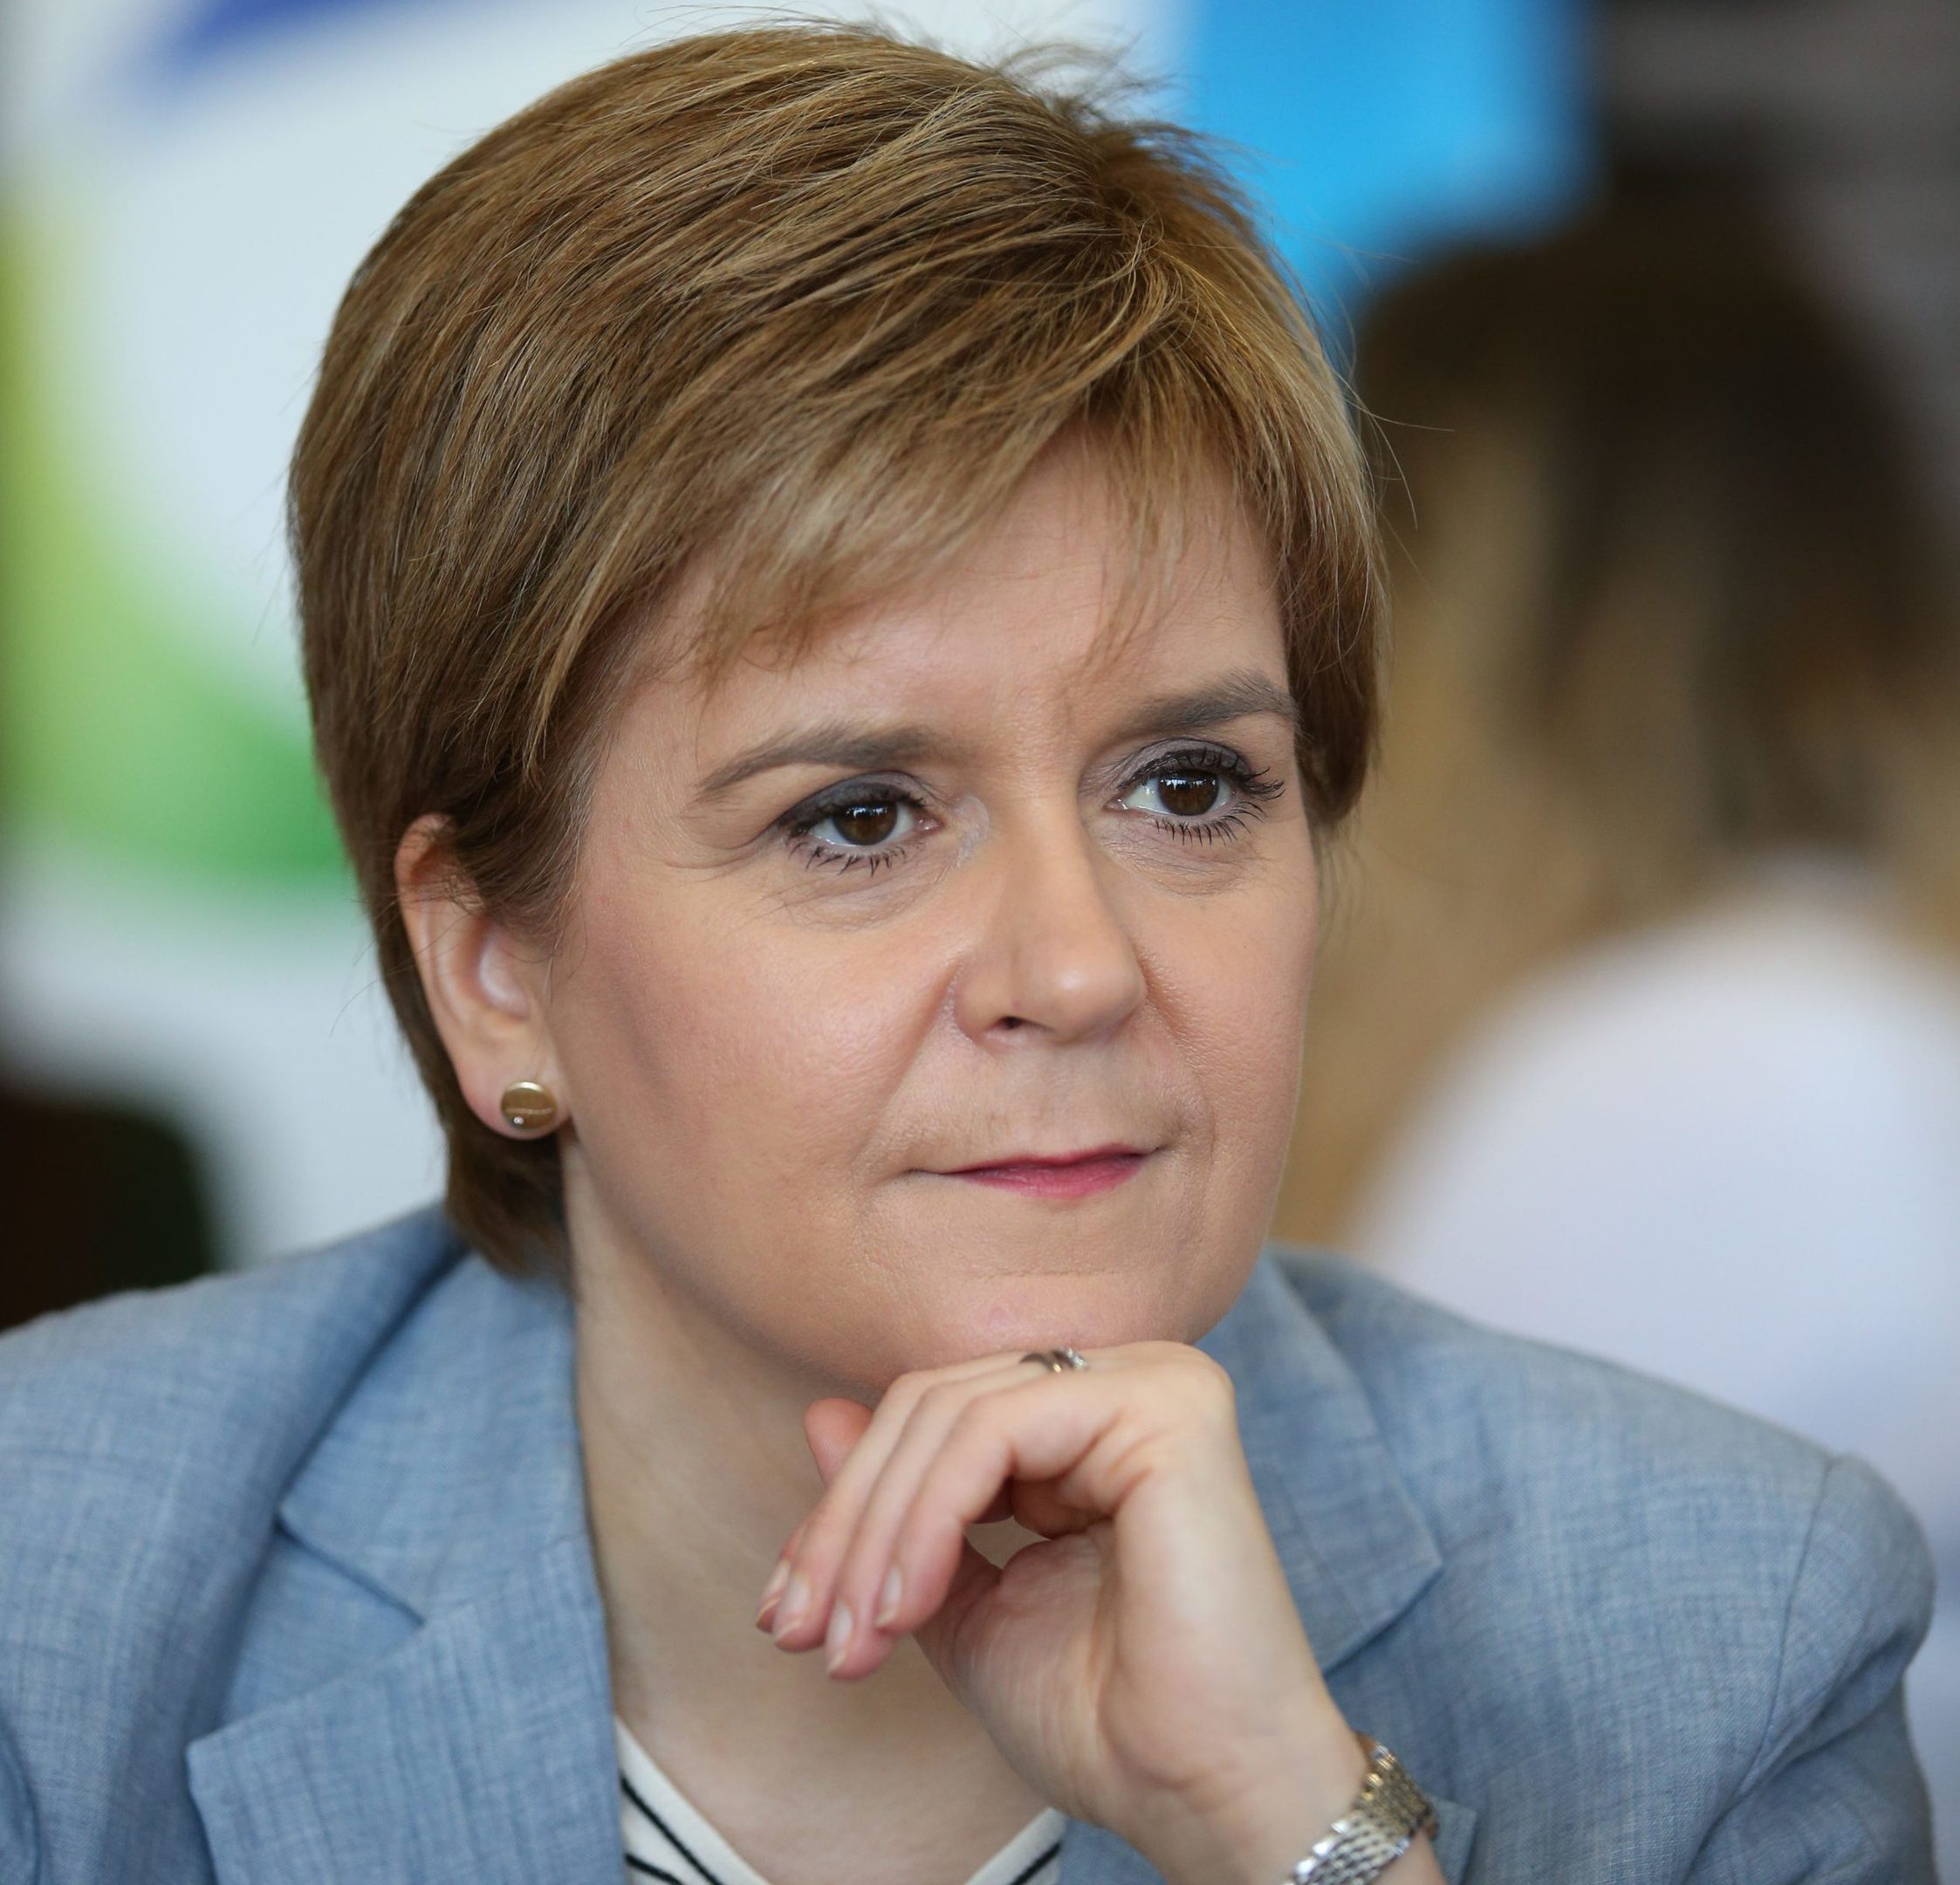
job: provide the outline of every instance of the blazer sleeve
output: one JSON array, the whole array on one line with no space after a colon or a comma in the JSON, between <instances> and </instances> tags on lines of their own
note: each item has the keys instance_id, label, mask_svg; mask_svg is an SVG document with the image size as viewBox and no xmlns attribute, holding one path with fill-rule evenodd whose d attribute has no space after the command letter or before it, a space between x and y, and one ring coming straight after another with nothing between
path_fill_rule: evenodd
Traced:
<instances>
[{"instance_id":1,"label":"blazer sleeve","mask_svg":"<svg viewBox=\"0 0 1960 1885\"><path fill-rule=\"evenodd\" d=\"M1929 1625L1935 1587L1931 1556L1918 1523L1880 1476L1854 1456L1841 1455L1826 1470L1792 1589L1773 1696L1758 1753L1732 1802L1714 1826L1687 1878L1692 1885L1935 1885L1928 1793L1904 1724L1902 1677Z\"/></svg>"},{"instance_id":2,"label":"blazer sleeve","mask_svg":"<svg viewBox=\"0 0 1960 1885\"><path fill-rule=\"evenodd\" d=\"M0 1715L0 1879L23 1885L37 1885L42 1876L38 1830L33 1804L4 1715Z\"/></svg>"}]
</instances>

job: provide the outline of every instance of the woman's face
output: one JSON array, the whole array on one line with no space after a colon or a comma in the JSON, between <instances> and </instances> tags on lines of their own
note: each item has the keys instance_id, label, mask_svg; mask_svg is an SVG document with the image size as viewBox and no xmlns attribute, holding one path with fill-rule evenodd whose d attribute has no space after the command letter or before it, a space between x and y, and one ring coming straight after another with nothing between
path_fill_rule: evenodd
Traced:
<instances>
[{"instance_id":1,"label":"woman's face","mask_svg":"<svg viewBox=\"0 0 1960 1885\"><path fill-rule=\"evenodd\" d=\"M568 930L541 986L547 1061L573 1121L563 1137L575 1266L635 1272L678 1307L804 1374L878 1389L902 1370L1030 1346L1197 1338L1230 1306L1264 1239L1291 1128L1316 927L1315 864L1297 774L1280 624L1269 567L1247 524L1194 535L1173 604L1113 652L1107 611L1128 537L1086 454L1046 457L994 531L929 590L850 620L793 662L747 657L716 688L651 683L629 702L597 778ZM1088 1153L1106 1155L1073 1169L980 1170Z\"/></svg>"}]
</instances>

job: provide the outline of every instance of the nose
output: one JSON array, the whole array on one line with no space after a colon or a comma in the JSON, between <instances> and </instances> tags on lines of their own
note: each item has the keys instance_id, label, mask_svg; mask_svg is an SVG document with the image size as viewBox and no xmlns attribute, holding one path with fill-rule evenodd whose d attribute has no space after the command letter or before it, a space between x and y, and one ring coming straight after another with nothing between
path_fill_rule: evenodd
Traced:
<instances>
[{"instance_id":1,"label":"nose","mask_svg":"<svg viewBox=\"0 0 1960 1885\"><path fill-rule=\"evenodd\" d=\"M1105 879L1110 868L1072 807L1052 817L1029 816L993 833L984 880L983 903L976 944L956 994L960 1025L974 1039L990 1043L1031 1030L1059 1042L1092 1039L1114 1031L1141 1003L1147 984L1133 938Z\"/></svg>"}]
</instances>

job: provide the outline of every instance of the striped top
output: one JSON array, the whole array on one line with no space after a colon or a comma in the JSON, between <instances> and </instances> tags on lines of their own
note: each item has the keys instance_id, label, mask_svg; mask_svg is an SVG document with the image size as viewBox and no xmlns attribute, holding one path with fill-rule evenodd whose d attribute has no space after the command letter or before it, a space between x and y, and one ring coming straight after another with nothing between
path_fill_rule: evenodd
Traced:
<instances>
[{"instance_id":1,"label":"striped top","mask_svg":"<svg viewBox=\"0 0 1960 1885\"><path fill-rule=\"evenodd\" d=\"M621 1821L627 1885L654 1878L675 1885L767 1885L672 1784L620 1719L615 1717L615 1736L621 1783ZM967 1885L1059 1885L1060 1842L1066 1816L1053 1807L1045 1809L972 1875Z\"/></svg>"}]
</instances>

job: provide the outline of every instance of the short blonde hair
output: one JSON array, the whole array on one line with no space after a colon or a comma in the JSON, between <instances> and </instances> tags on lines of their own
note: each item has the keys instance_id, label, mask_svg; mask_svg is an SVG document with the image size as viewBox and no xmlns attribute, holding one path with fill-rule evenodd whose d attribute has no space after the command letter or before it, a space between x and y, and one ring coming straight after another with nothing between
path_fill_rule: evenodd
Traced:
<instances>
[{"instance_id":1,"label":"short blonde hair","mask_svg":"<svg viewBox=\"0 0 1960 1885\"><path fill-rule=\"evenodd\" d=\"M469 1113L428 1009L393 881L398 841L423 813L449 819L456 867L480 906L549 942L564 915L594 760L612 714L684 574L705 599L689 615L689 652L713 667L763 629L794 641L831 615L927 574L997 518L1040 452L1069 429L1093 435L1129 510L1141 571L1174 553L1189 496L1217 469L1271 545L1301 726L1299 763L1317 835L1346 814L1373 743L1379 579L1370 508L1339 383L1244 202L1193 134L1122 114L1123 81L1101 66L1072 86L1060 77L1082 54L1048 46L984 65L857 27L806 23L685 38L609 64L548 94L467 149L411 198L357 271L336 317L291 468L291 524L318 754L377 936L381 972L449 1140L450 1215L490 1260L509 1270L565 1265L559 1161L552 1142L506 1140Z\"/></svg>"}]
</instances>

